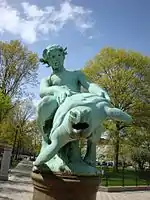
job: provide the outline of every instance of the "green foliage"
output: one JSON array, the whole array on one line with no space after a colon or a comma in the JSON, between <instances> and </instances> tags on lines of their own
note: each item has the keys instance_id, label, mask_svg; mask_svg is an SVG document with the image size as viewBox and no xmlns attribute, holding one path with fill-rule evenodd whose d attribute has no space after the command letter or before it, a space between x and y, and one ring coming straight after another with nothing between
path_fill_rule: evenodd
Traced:
<instances>
[{"instance_id":1,"label":"green foliage","mask_svg":"<svg viewBox=\"0 0 150 200\"><path fill-rule=\"evenodd\" d=\"M12 107L11 102L11 100L9 96L8 95L4 95L1 89L0 91L0 122L1 122L8 110Z\"/></svg>"},{"instance_id":2,"label":"green foliage","mask_svg":"<svg viewBox=\"0 0 150 200\"><path fill-rule=\"evenodd\" d=\"M31 119L33 118L35 113L35 109L32 103L28 100L22 100L24 101L19 101L16 105L2 122L0 128L0 141L4 142L12 146L13 148L13 152L16 156L14 157L18 158L16 157L21 153L28 153L36 155L39 151L41 142L41 138L39 134L38 129L36 125L35 120Z\"/></svg>"},{"instance_id":3,"label":"green foliage","mask_svg":"<svg viewBox=\"0 0 150 200\"><path fill-rule=\"evenodd\" d=\"M38 81L37 80L38 58L36 54L28 50L28 48L22 44L21 43L21 42L17 40L13 40L9 42L6 42L0 41L0 87L5 95L16 98L17 95L21 95L25 92L25 88L26 84L34 84Z\"/></svg>"},{"instance_id":4,"label":"green foliage","mask_svg":"<svg viewBox=\"0 0 150 200\"><path fill-rule=\"evenodd\" d=\"M26 140L26 145L27 145L30 150L31 153L32 151L32 154L36 156L40 151L41 145L42 137L38 129L36 122L36 120L31 120L33 121L28 121L28 125L27 123L28 128L26 129L28 129L28 133L26 133L26 134L28 138L28 140ZM27 141L30 140L29 143ZM28 144L31 143L31 145Z\"/></svg>"},{"instance_id":5,"label":"green foliage","mask_svg":"<svg viewBox=\"0 0 150 200\"><path fill-rule=\"evenodd\" d=\"M135 115L138 114L134 111L140 108L140 112L146 110L145 101L148 101L148 85L144 81L147 74L148 69L150 69L150 58L135 52L122 50L123 49L104 48L100 53L96 55L94 59L88 63L84 70L85 74L93 81L98 84L104 87L109 93L111 97L112 103L113 105L131 113Z\"/></svg>"},{"instance_id":6,"label":"green foliage","mask_svg":"<svg viewBox=\"0 0 150 200\"><path fill-rule=\"evenodd\" d=\"M144 165L146 162L150 162L150 151L148 149L144 148L136 148L134 149L133 149L131 154L132 158L133 161L138 164L139 169L142 170L144 169Z\"/></svg>"},{"instance_id":7,"label":"green foliage","mask_svg":"<svg viewBox=\"0 0 150 200\"><path fill-rule=\"evenodd\" d=\"M5 96L2 91L1 89L0 91L0 110L6 109L11 106L10 99L10 97L9 96Z\"/></svg>"},{"instance_id":8,"label":"green foliage","mask_svg":"<svg viewBox=\"0 0 150 200\"><path fill-rule=\"evenodd\" d=\"M149 130L150 129L141 127L133 126L131 127L130 127L126 129L125 130L127 136L126 140L127 139L128 144L132 147L137 147L135 148L142 147L149 148L150 151L150 137Z\"/></svg>"},{"instance_id":9,"label":"green foliage","mask_svg":"<svg viewBox=\"0 0 150 200\"><path fill-rule=\"evenodd\" d=\"M17 40L13 40L9 42L0 41L0 141L7 143L11 145L16 149L28 149L28 147L32 145L32 141L33 137L28 134L30 128L28 123L33 115L33 106L29 102L25 101L20 101L20 98L27 95L27 88L30 84L35 85L37 84L37 72L39 61L38 56L27 48L24 44ZM29 100L29 94L28 97Z\"/></svg>"},{"instance_id":10,"label":"green foliage","mask_svg":"<svg viewBox=\"0 0 150 200\"><path fill-rule=\"evenodd\" d=\"M116 164L117 165L119 154L119 146L121 139L121 132L125 133L127 137L129 134L131 139L132 136L132 142L136 137L132 129L136 130L140 128L149 129L150 121L150 107L149 103L150 91L150 83L149 79L150 69L150 58L141 54L137 52L129 51L125 51L124 49L104 48L90 61L87 64L84 68L83 71L86 75L91 81L96 83L106 89L111 97L111 101L112 105L121 109L129 113L133 118L133 122L132 126L128 126L128 125L121 122L109 121L103 125L110 131L111 137L111 144L113 144L114 148ZM132 135L127 133L132 131Z\"/></svg>"}]
</instances>

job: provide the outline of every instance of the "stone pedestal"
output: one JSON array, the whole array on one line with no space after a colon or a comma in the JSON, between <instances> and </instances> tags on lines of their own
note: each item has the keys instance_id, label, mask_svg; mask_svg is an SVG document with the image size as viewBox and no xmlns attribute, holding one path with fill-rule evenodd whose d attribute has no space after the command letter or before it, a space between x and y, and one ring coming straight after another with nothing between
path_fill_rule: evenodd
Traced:
<instances>
[{"instance_id":1,"label":"stone pedestal","mask_svg":"<svg viewBox=\"0 0 150 200\"><path fill-rule=\"evenodd\" d=\"M98 176L80 176L66 175L49 173L41 174L32 173L32 177L34 188L33 199L31 200L96 200L96 196L97 192L100 182L100 177Z\"/></svg>"},{"instance_id":2,"label":"stone pedestal","mask_svg":"<svg viewBox=\"0 0 150 200\"><path fill-rule=\"evenodd\" d=\"M8 180L8 174L10 163L11 158L12 148L10 147L5 147L4 150L2 161L1 165L0 176L0 180Z\"/></svg>"}]
</instances>

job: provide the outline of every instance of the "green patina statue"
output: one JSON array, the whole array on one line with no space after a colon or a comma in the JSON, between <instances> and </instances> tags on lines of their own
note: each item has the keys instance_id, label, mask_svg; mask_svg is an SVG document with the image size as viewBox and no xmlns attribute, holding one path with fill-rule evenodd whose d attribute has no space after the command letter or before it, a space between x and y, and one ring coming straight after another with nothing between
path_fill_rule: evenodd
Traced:
<instances>
[{"instance_id":1,"label":"green patina statue","mask_svg":"<svg viewBox=\"0 0 150 200\"><path fill-rule=\"evenodd\" d=\"M40 88L40 97L42 98L37 108L37 123L40 131L43 137L41 150L36 160L33 165L33 171L37 172L45 169L41 167L46 165L48 169L54 172L69 173L79 175L95 175L100 172L96 169L96 144L100 139L102 133L104 132L103 123L108 118L127 122L131 122L131 117L126 113L117 108L111 108L109 96L106 91L94 83L91 83L84 75L81 71L69 71L64 68L64 60L67 53L67 48L64 48L58 45L48 46L43 52L43 57L40 61L52 67L53 72L50 77L45 78L41 81ZM80 139L87 139L87 150L84 158L81 157L79 142ZM85 88L88 92L81 92L81 87Z\"/></svg>"}]
</instances>

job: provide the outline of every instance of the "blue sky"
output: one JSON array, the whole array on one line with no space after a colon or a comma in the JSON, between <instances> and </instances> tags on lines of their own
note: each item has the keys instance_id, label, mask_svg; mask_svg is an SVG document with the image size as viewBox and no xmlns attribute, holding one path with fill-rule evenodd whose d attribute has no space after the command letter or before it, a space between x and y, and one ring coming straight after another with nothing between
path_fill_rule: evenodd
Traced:
<instances>
[{"instance_id":1,"label":"blue sky","mask_svg":"<svg viewBox=\"0 0 150 200\"><path fill-rule=\"evenodd\" d=\"M40 1L34 0L0 0L0 11L1 15L0 24L0 40L20 39L32 50L36 52L41 56L43 49L50 44L59 44L68 47L68 55L66 59L65 66L70 70L82 68L88 60L94 56L99 50L106 46L109 46L119 48L131 49L142 53L149 56L150 48L150 0L96 0L92 1L88 0L44 0ZM41 65L39 71L39 80L44 77L49 75L50 70ZM38 93L38 88L34 89L33 91Z\"/></svg>"}]
</instances>

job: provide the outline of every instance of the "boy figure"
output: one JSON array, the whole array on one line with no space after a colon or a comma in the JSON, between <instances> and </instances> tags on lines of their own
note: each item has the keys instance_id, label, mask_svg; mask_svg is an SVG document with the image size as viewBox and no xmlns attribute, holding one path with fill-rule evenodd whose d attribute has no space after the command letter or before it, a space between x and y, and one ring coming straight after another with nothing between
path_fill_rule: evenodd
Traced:
<instances>
[{"instance_id":1,"label":"boy figure","mask_svg":"<svg viewBox=\"0 0 150 200\"><path fill-rule=\"evenodd\" d=\"M42 98L38 106L37 113L37 121L40 129L44 136L45 134L44 126L47 124L45 123L49 120L53 121L52 120L58 107L64 102L65 98L74 94L82 92L81 91L81 86L85 88L89 93L93 93L103 97L104 99L105 97L107 101L111 101L106 91L99 87L98 85L87 80L82 72L78 70L79 71L69 71L64 68L64 63L65 57L67 54L67 48L64 48L58 45L54 45L52 46L48 46L43 52L43 57L40 61L45 64L47 64L52 67L53 72L50 76L43 79L40 84L40 97Z\"/></svg>"}]
</instances>

